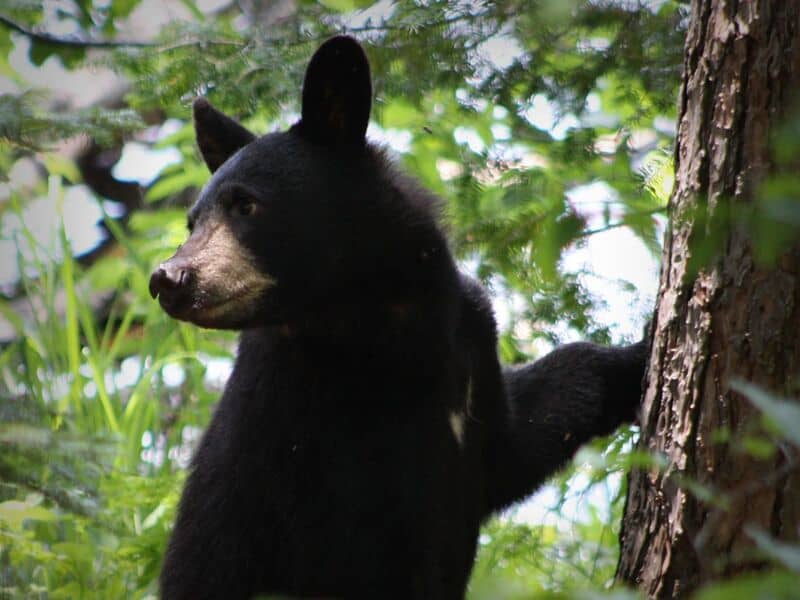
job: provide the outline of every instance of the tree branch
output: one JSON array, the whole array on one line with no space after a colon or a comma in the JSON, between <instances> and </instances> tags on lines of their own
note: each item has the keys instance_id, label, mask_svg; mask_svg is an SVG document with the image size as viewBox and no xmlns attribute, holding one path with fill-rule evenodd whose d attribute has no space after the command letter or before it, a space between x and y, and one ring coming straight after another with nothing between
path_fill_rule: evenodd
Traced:
<instances>
[{"instance_id":1,"label":"tree branch","mask_svg":"<svg viewBox=\"0 0 800 600\"><path fill-rule=\"evenodd\" d=\"M0 15L0 24L27 37L31 40L47 44L76 48L104 48L109 49L123 47L149 47L155 45L149 42L128 40L104 40L82 39L73 37L65 38L58 37L50 34L34 31L19 24L4 15Z\"/></svg>"},{"instance_id":2,"label":"tree branch","mask_svg":"<svg viewBox=\"0 0 800 600\"><path fill-rule=\"evenodd\" d=\"M605 232L613 229L630 225L630 223L624 220L615 222L614 222L598 228L584 231L580 233L578 237L589 237L589 236ZM639 216L652 215L666 212L666 207L659 207L645 211L641 211L628 214Z\"/></svg>"},{"instance_id":3,"label":"tree branch","mask_svg":"<svg viewBox=\"0 0 800 600\"><path fill-rule=\"evenodd\" d=\"M418 25L419 29L443 27L464 21L478 21L486 17L494 16L494 11L490 10L485 10L478 13L461 13L435 21L430 21L424 22ZM360 33L380 31L409 31L409 26L401 24L397 25L389 23L387 19L383 19L380 23L376 24L371 23L360 26L349 27L343 24L341 25L343 33Z\"/></svg>"}]
</instances>

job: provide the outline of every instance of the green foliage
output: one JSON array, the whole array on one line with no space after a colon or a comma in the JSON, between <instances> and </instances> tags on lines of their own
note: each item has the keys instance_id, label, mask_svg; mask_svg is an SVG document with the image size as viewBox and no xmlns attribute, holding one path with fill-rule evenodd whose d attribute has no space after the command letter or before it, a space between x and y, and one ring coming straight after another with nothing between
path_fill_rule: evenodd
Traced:
<instances>
[{"instance_id":1,"label":"green foliage","mask_svg":"<svg viewBox=\"0 0 800 600\"><path fill-rule=\"evenodd\" d=\"M0 95L0 139L23 148L32 149L40 149L49 145L55 140L68 138L81 134L90 135L103 145L110 145L121 138L123 134L141 128L143 124L138 114L129 109L121 110L112 110L95 107L78 110L68 114L41 110L39 106L41 102L41 95L27 90L17 95L11 94Z\"/></svg>"},{"instance_id":2,"label":"green foliage","mask_svg":"<svg viewBox=\"0 0 800 600\"><path fill-rule=\"evenodd\" d=\"M148 189L145 195L145 201L151 203L166 201L187 189L202 187L209 175L206 165L194 159L196 152L193 127L187 122L179 131L160 141L157 147L175 147L180 151L183 158L182 162L168 166L162 170L157 181ZM177 236L183 233L182 227L180 232L175 232Z\"/></svg>"},{"instance_id":3,"label":"green foliage","mask_svg":"<svg viewBox=\"0 0 800 600\"><path fill-rule=\"evenodd\" d=\"M780 398L753 384L743 381L736 381L733 386L735 390L746 396L761 412L767 427L794 445L800 448L800 407L797 402L786 399Z\"/></svg>"},{"instance_id":4,"label":"green foliage","mask_svg":"<svg viewBox=\"0 0 800 600\"><path fill-rule=\"evenodd\" d=\"M796 453L800 446L800 413L796 400L780 397L754 384L739 380L733 382L732 388L747 398L761 413L761 421L766 432L741 431L737 437L726 431L717 438L719 442L729 443L743 452L757 459L769 459L778 452L783 455L783 463L778 472L787 475L796 471ZM800 544L777 539L760 527L746 522L743 530L755 544L755 549L748 554L749 559L761 560L773 568L762 574L745 576L717 583L700 590L694 597L698 600L713 600L731 597L777 599L796 597L796 579L800 569ZM715 510L727 510L737 491L725 492L683 480L680 484ZM748 483L758 486L758 481Z\"/></svg>"},{"instance_id":5,"label":"green foliage","mask_svg":"<svg viewBox=\"0 0 800 600\"><path fill-rule=\"evenodd\" d=\"M48 597L143 597L152 593L182 479L173 470L184 465L194 439L186 436L206 421L218 390L204 382L205 366L196 357L231 359L232 336L206 340L195 329L171 322L150 299L146 285L152 263L161 255L170 230L174 239L180 239L185 217L182 211L165 211L130 221L130 235L109 218L106 222L124 251L98 261L86 270L74 261L63 228L50 248L43 246L26 226L19 231L18 258L25 299L32 305L32 322L23 322L3 300L0 309L17 328L15 340L0 353L0 531L0 580L3 594L25 595L48 591ZM110 306L105 322L98 322L89 303L96 294L108 294ZM181 365L187 377L178 387L165 381L164 367ZM58 199L63 191L57 180L51 181L50 193ZM18 207L19 199L12 195L12 203Z\"/></svg>"},{"instance_id":6,"label":"green foliage","mask_svg":"<svg viewBox=\"0 0 800 600\"><path fill-rule=\"evenodd\" d=\"M730 581L714 585L700 591L696 596L696 600L728 600L732 598L746 598L750 600L790 600L797 597L797 574L783 572L776 572L763 575L749 575L741 576Z\"/></svg>"},{"instance_id":7,"label":"green foliage","mask_svg":"<svg viewBox=\"0 0 800 600\"><path fill-rule=\"evenodd\" d=\"M673 215L674 223L683 222L691 226L689 276L696 274L699 270L713 266L731 235L742 232L750 238L754 257L763 264L773 264L800 238L800 180L797 176L796 158L800 145L800 115L796 108L772 131L771 145L772 159L771 170L756 190L739 190L748 193L753 192L753 197L700 199L692 210L685 210L681 215Z\"/></svg>"},{"instance_id":8,"label":"green foliage","mask_svg":"<svg viewBox=\"0 0 800 600\"><path fill-rule=\"evenodd\" d=\"M631 464L628 453L636 433L629 428L608 439L596 440L580 451L573 467L558 474L552 481L554 501L540 501L537 506L548 505L544 524L531 524L514 508L491 520L483 528L470 587L470 598L564 598L607 597L598 590L608 589L613 582L618 555L619 522L623 509L625 495L624 474Z\"/></svg>"},{"instance_id":9,"label":"green foliage","mask_svg":"<svg viewBox=\"0 0 800 600\"><path fill-rule=\"evenodd\" d=\"M614 190L602 211L603 227L626 225L657 253L655 214L663 209L665 197L647 193L637 165L645 154L670 145L671 137L654 127L654 118L673 119L681 59L683 10L678 2L661 2L656 8L571 0L553 8L547 3L508 1L470 4L397 2L379 12L371 2L302 2L290 17L266 24L241 19L237 10L225 10L209 20L189 2L194 19L169 23L152 43L115 46L116 25L137 3L131 0L100 7L79 3L75 11L60 15L80 28L74 39L109 40L109 52L91 59L125 73L135 81L126 100L141 112L159 111L186 120L189 100L203 94L220 107L254 124L274 124L285 119L286 109L298 109L298 85L309 54L321 40L336 32L350 32L366 43L375 74L375 119L387 132L402 130L411 137L402 160L432 189L446 198L455 247L461 257L476 263L477 274L488 284L491 277L523 298L527 305L519 316L540 323L536 336L554 339L546 325L561 317L574 329L602 341L608 333L591 320L592 299L582 289L580 273L563 273L559 263L564 250L579 244L597 227L587 228L587 214L569 200L567 191L602 180ZM187 161L167 172L148 194L148 200L159 201L200 180L196 161L186 152ZM50 114L37 121L56 139L70 133ZM9 13L29 28L37 26L40 17L19 7ZM107 131L125 131L127 123L97 123ZM76 128L87 127L92 118L71 114ZM645 148L635 140L643 130L653 137ZM7 127L14 143L34 143ZM552 113L550 122L536 118L540 111ZM479 145L464 143L464 135L477 137ZM442 176L449 163L456 176ZM63 45L57 57L76 45ZM363 8L365 17L351 11Z\"/></svg>"},{"instance_id":10,"label":"green foliage","mask_svg":"<svg viewBox=\"0 0 800 600\"><path fill-rule=\"evenodd\" d=\"M319 42L335 32L352 32L366 43L375 76L375 119L385 131L403 130L410 140L402 161L429 187L446 198L455 247L461 257L476 262L477 274L486 282L496 277L527 300L528 308L520 317L551 324L557 314L579 331L608 339L589 317L593 300L586 296L576 275L561 272L560 255L589 234L586 215L568 199L567 191L602 180L612 188L613 196L603 211L603 227L625 224L657 252L655 213L664 209L665 197L648 193L631 157L667 148L672 138L653 127L654 118L673 118L682 48L681 15L677 2L662 2L657 10L583 2L566 3L562 10L549 9L536 3L496 2L475 7L444 2L428 3L423 11L417 3L399 2L383 14L353 22L352 7L366 7L365 3L301 3L293 17L266 27L237 28L229 18L174 24L162 31L158 45L118 50L107 61L136 80L128 100L141 111L157 108L185 120L190 99L201 94L232 114L252 122L282 122L287 108L298 110L298 85L308 57ZM172 176L170 182L151 191L150 199L159 199L184 184ZM537 122L534 109L553 112L557 132ZM635 134L645 130L652 136L648 150L638 147ZM465 136L480 141L467 146Z\"/></svg>"}]
</instances>

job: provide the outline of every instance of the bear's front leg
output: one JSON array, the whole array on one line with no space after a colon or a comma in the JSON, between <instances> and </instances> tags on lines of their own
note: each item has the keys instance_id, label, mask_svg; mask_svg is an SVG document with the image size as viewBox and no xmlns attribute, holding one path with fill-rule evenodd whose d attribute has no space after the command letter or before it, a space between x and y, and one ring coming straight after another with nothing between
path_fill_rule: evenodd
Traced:
<instances>
[{"instance_id":1,"label":"bear's front leg","mask_svg":"<svg viewBox=\"0 0 800 600\"><path fill-rule=\"evenodd\" d=\"M623 347L607 347L585 342L563 345L539 360L521 367L508 369L503 374L507 406L506 418L487 449L489 465L487 477L490 510L498 510L530 494L550 475L565 464L580 446L594 437L608 434L622 423L634 420L640 401L649 345L646 339L632 345Z\"/></svg>"}]
</instances>

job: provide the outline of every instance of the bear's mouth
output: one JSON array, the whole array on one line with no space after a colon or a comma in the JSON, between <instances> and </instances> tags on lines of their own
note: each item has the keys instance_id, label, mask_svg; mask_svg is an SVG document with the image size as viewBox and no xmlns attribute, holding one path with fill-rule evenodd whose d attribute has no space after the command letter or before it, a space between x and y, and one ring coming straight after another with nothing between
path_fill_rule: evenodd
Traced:
<instances>
[{"instance_id":1,"label":"bear's mouth","mask_svg":"<svg viewBox=\"0 0 800 600\"><path fill-rule=\"evenodd\" d=\"M158 301L161 308L170 316L176 319L187 321L191 321L190 314L192 311L192 306L191 299L189 294L167 294L157 291L151 292L152 297Z\"/></svg>"},{"instance_id":2,"label":"bear's mouth","mask_svg":"<svg viewBox=\"0 0 800 600\"><path fill-rule=\"evenodd\" d=\"M260 303L261 290L252 288L238 291L236 295L212 298L207 294L186 294L178 297L162 294L158 296L159 303L164 311L173 318L202 327L212 329L240 329L247 323L251 322Z\"/></svg>"}]
</instances>

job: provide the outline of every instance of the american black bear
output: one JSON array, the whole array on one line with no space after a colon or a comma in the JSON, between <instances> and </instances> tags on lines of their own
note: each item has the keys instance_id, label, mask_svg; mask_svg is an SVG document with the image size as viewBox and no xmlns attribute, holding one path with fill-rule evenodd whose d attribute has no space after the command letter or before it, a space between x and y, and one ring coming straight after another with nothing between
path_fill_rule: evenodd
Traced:
<instances>
[{"instance_id":1,"label":"american black bear","mask_svg":"<svg viewBox=\"0 0 800 600\"><path fill-rule=\"evenodd\" d=\"M335 37L324 43L310 60L303 87L301 120L287 131L257 137L200 98L194 105L197 142L213 175L187 216L190 235L186 243L151 275L150 292L171 316L202 326L242 330L234 371L195 456L159 581L164 599L246 598L261 594L322 597L463 598L472 565L480 524L493 512L529 494L572 456L580 444L634 417L646 358L645 342L617 349L582 343L563 346L535 363L504 371L497 360L495 320L485 292L472 279L459 274L436 218L436 198L390 166L381 150L364 140L372 100L369 66L362 48L350 37Z\"/></svg>"}]
</instances>

